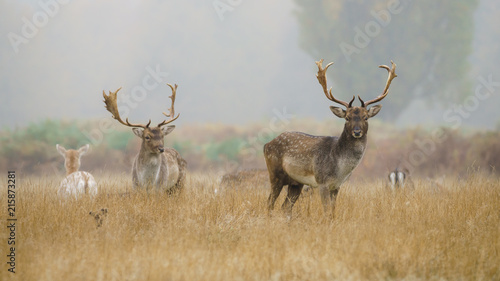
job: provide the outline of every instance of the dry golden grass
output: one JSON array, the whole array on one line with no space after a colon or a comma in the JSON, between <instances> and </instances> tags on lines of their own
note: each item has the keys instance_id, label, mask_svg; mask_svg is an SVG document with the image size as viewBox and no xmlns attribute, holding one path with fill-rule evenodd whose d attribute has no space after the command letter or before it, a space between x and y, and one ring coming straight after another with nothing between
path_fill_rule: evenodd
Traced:
<instances>
[{"instance_id":1,"label":"dry golden grass","mask_svg":"<svg viewBox=\"0 0 500 281\"><path fill-rule=\"evenodd\" d=\"M216 195L213 191L218 188L215 175L189 175L187 186L180 195L170 197L160 193L132 192L129 176L124 174L100 177L101 194L95 199L84 198L77 201L60 202L56 195L59 178L18 178L17 211L18 218L16 274L7 273L6 258L4 250L0 280L292 280L500 280L500 180L472 174L468 179L463 181L447 180L441 190L436 190L426 181L416 181L416 190L411 192L388 193L381 182L347 183L340 192L333 220L324 216L318 192L300 198L293 210L293 219L289 222L278 207L270 218L265 207L269 190L249 183L245 188L220 190ZM108 208L102 227L97 227L94 218L88 212ZM2 222L6 223L6 186L2 186L1 196ZM1 230L2 249L6 250L7 232ZM284 191L277 203L283 203Z\"/></svg>"}]
</instances>

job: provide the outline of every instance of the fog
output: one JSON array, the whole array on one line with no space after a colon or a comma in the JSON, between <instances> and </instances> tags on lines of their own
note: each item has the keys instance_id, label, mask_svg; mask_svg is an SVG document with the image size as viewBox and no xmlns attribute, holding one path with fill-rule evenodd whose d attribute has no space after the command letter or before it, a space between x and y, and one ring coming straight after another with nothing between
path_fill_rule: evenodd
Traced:
<instances>
[{"instance_id":1,"label":"fog","mask_svg":"<svg viewBox=\"0 0 500 281\"><path fill-rule=\"evenodd\" d=\"M122 86L120 103L123 117L129 117L131 122L145 123L149 118L158 123L165 118L162 114L169 106L170 89L165 83L179 84L175 110L181 114L175 124L208 122L213 123L244 124L265 120L277 112L286 112L295 116L322 119L331 118L328 102L316 80L314 58L299 47L299 23L294 15L295 5L292 0L262 1L207 0L201 1L58 1L54 0L24 1L7 1L0 1L1 38L0 43L0 88L2 99L0 106L0 128L15 128L47 118L73 120L110 118L102 101L102 91L114 91ZM479 76L496 81L500 80L497 49L499 37L497 28L499 5L492 0L480 1L475 18L475 38L472 45L470 77L477 85ZM443 109L454 105L434 107L417 98L408 101L411 106L394 122L398 126L447 123L441 118ZM500 113L492 107L498 100L500 89L494 82L492 88L493 96L470 111L464 121L467 125L488 128L496 127L500 119ZM386 79L381 76L381 89ZM386 65L390 61L379 61Z\"/></svg>"}]
</instances>

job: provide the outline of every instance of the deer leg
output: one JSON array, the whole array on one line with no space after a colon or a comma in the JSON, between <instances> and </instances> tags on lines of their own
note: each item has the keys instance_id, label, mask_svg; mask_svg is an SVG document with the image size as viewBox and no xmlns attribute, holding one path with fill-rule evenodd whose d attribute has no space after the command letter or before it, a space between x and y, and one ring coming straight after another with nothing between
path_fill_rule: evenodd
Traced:
<instances>
[{"instance_id":1,"label":"deer leg","mask_svg":"<svg viewBox=\"0 0 500 281\"><path fill-rule=\"evenodd\" d=\"M331 205L331 212L333 213L335 208L336 198L339 191L338 187L337 189L331 190L330 189L330 193L329 197L330 195Z\"/></svg>"},{"instance_id":2,"label":"deer leg","mask_svg":"<svg viewBox=\"0 0 500 281\"><path fill-rule=\"evenodd\" d=\"M329 186L323 185L319 185L319 190L324 209L324 211L325 215L330 216L332 215L335 203L335 199L338 192L338 189L330 190Z\"/></svg>"},{"instance_id":3,"label":"deer leg","mask_svg":"<svg viewBox=\"0 0 500 281\"><path fill-rule=\"evenodd\" d=\"M179 177L175 187L177 188L175 189L181 190L183 189L186 178L187 162L179 156L180 159L178 159L179 171Z\"/></svg>"},{"instance_id":4,"label":"deer leg","mask_svg":"<svg viewBox=\"0 0 500 281\"><path fill-rule=\"evenodd\" d=\"M291 214L292 208L295 203L299 197L301 193L303 186L303 184L292 184L288 185L288 190L287 197L284 202L282 206L282 210L286 211L291 217Z\"/></svg>"},{"instance_id":5,"label":"deer leg","mask_svg":"<svg viewBox=\"0 0 500 281\"><path fill-rule=\"evenodd\" d=\"M274 209L274 205L283 187L283 183L282 180L280 180L276 179L272 181L271 186L271 192L268 199L268 211L269 213Z\"/></svg>"}]
</instances>

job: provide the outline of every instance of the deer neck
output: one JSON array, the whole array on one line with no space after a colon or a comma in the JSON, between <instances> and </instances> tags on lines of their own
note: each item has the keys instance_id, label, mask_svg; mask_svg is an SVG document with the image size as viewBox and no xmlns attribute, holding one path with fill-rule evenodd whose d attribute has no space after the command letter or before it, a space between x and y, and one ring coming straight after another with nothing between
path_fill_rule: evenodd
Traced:
<instances>
[{"instance_id":1,"label":"deer neck","mask_svg":"<svg viewBox=\"0 0 500 281\"><path fill-rule=\"evenodd\" d=\"M68 176L73 173L78 171L78 167L77 169L67 169L66 172L66 176Z\"/></svg>"},{"instance_id":2,"label":"deer neck","mask_svg":"<svg viewBox=\"0 0 500 281\"><path fill-rule=\"evenodd\" d=\"M332 148L331 154L337 157L348 158L354 160L361 160L364 154L366 148L367 138L366 134L359 138L355 138L344 130L339 138L337 142Z\"/></svg>"},{"instance_id":3,"label":"deer neck","mask_svg":"<svg viewBox=\"0 0 500 281\"><path fill-rule=\"evenodd\" d=\"M162 154L160 153L153 153L149 152L143 147L142 146L140 151L138 159L140 163L148 167L156 167L161 165L161 158Z\"/></svg>"},{"instance_id":4,"label":"deer neck","mask_svg":"<svg viewBox=\"0 0 500 281\"><path fill-rule=\"evenodd\" d=\"M73 163L69 165L66 165L66 175L68 176L73 173L78 171L79 169L79 163Z\"/></svg>"}]
</instances>

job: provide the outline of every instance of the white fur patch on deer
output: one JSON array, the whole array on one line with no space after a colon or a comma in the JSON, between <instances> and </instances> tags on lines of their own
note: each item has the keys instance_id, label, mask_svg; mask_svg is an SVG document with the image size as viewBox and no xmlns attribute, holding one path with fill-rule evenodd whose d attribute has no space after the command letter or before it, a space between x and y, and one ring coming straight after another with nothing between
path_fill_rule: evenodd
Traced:
<instances>
[{"instance_id":1,"label":"white fur patch on deer","mask_svg":"<svg viewBox=\"0 0 500 281\"><path fill-rule=\"evenodd\" d=\"M410 174L409 170L405 168L401 168L397 167L395 170L390 172L388 176L388 187L393 191L395 191L399 189L410 189L410 190L414 189L414 184L410 176Z\"/></svg>"},{"instance_id":2,"label":"white fur patch on deer","mask_svg":"<svg viewBox=\"0 0 500 281\"><path fill-rule=\"evenodd\" d=\"M58 144L56 146L57 151L63 156L65 160L66 176L59 185L58 195L62 197L73 197L77 199L80 195L88 194L95 197L98 193L98 185L94 178L90 173L83 171L78 171L81 163L81 157L87 153L89 148L88 144L77 150L66 149Z\"/></svg>"}]
</instances>

